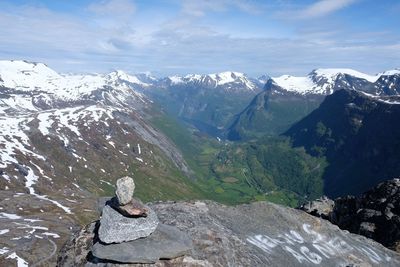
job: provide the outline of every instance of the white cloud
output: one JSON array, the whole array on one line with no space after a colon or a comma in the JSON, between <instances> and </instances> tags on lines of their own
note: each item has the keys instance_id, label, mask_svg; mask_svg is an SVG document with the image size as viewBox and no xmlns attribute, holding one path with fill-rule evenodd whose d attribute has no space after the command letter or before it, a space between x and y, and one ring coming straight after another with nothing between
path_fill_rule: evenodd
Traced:
<instances>
[{"instance_id":1,"label":"white cloud","mask_svg":"<svg viewBox=\"0 0 400 267\"><path fill-rule=\"evenodd\" d=\"M341 9L346 7L354 3L359 0L319 0L319 1L309 6L305 9L299 12L298 17L308 19L306 18L311 18L322 17Z\"/></svg>"},{"instance_id":2,"label":"white cloud","mask_svg":"<svg viewBox=\"0 0 400 267\"><path fill-rule=\"evenodd\" d=\"M255 14L260 12L261 5L253 3L253 1L245 0L182 0L182 12L183 14L197 17L201 17L205 15L208 11L215 12L221 12L225 11L229 8L236 8L244 12Z\"/></svg>"},{"instance_id":3,"label":"white cloud","mask_svg":"<svg viewBox=\"0 0 400 267\"><path fill-rule=\"evenodd\" d=\"M132 0L103 0L96 3L91 3L93 4L89 5L88 10L98 15L103 15L117 17L127 17L132 16L135 12L136 11L136 7Z\"/></svg>"}]
</instances>

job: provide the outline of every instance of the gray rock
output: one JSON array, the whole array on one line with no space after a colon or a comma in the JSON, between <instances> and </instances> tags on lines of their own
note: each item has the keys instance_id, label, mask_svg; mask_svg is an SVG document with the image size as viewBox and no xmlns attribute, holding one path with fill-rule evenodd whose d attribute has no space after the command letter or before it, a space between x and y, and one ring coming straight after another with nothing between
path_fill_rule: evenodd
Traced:
<instances>
[{"instance_id":1,"label":"gray rock","mask_svg":"<svg viewBox=\"0 0 400 267\"><path fill-rule=\"evenodd\" d=\"M324 218L329 218L331 213L332 213L334 206L334 201L325 196L322 197L313 201L311 201L303 205L298 209L300 209L312 215Z\"/></svg>"},{"instance_id":2,"label":"gray rock","mask_svg":"<svg viewBox=\"0 0 400 267\"><path fill-rule=\"evenodd\" d=\"M250 204L235 206L228 206L206 201L208 202L164 202L151 205L162 224L173 225L183 232L189 235L193 243L193 248L188 255L171 260L159 260L152 266L161 267L182 266L186 267L213 266L217 267L232 266L288 266L319 266L330 267L347 266L396 267L400 266L400 255L367 238L344 231L327 221L310 215L305 212L265 202L258 202ZM116 266L120 267L131 266L149 267L149 264L137 265L120 264L114 261L95 259L89 257L79 261L74 259L85 250L88 254L93 243L93 239L85 239L85 235L78 235L63 253L57 266L75 266L107 267Z\"/></svg>"},{"instance_id":3,"label":"gray rock","mask_svg":"<svg viewBox=\"0 0 400 267\"><path fill-rule=\"evenodd\" d=\"M116 185L117 186L116 191L116 195L120 204L121 205L125 205L129 203L132 199L135 187L134 180L130 177L126 176L117 180Z\"/></svg>"},{"instance_id":4,"label":"gray rock","mask_svg":"<svg viewBox=\"0 0 400 267\"><path fill-rule=\"evenodd\" d=\"M100 240L105 243L118 243L122 242L135 240L140 238L149 236L156 228L159 222L156 214L153 210L146 206L149 212L147 217L131 218L133 217L126 217L121 214L110 206L106 205L103 209L102 216L100 220L100 226L98 231Z\"/></svg>"},{"instance_id":5,"label":"gray rock","mask_svg":"<svg viewBox=\"0 0 400 267\"><path fill-rule=\"evenodd\" d=\"M338 225L342 229L348 230L353 233L360 234L372 239L395 251L400 252L400 181L398 178L386 181L379 184L375 187L359 196L350 196L340 197L334 200L334 205L328 216L321 216L320 207L316 208L309 204L301 207L301 209L313 215L327 219L334 224Z\"/></svg>"},{"instance_id":6,"label":"gray rock","mask_svg":"<svg viewBox=\"0 0 400 267\"><path fill-rule=\"evenodd\" d=\"M92 253L97 258L124 263L154 263L160 259L172 259L187 254L192 248L192 242L188 235L180 231L175 227L162 224L159 224L156 230L153 234L146 238L136 240L122 243L105 245L98 242L93 246Z\"/></svg>"}]
</instances>

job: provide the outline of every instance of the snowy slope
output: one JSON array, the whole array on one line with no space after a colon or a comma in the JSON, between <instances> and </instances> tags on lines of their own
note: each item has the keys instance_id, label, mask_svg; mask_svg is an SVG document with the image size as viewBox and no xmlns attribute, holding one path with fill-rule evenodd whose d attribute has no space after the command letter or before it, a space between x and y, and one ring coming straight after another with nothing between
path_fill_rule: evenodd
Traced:
<instances>
[{"instance_id":1,"label":"snowy slope","mask_svg":"<svg viewBox=\"0 0 400 267\"><path fill-rule=\"evenodd\" d=\"M38 132L42 137L59 140L64 148L69 146L74 142L84 141L82 130L88 131L92 125L101 124L108 126L108 120L114 120L113 112L124 112L128 114L132 112L140 112L141 108L149 103L146 97L135 91L132 85L141 82L121 71L103 75L63 75L59 74L42 63L32 63L24 61L0 61L0 173L0 177L9 182L13 179L21 180L19 176L9 175L15 166L21 166L25 186L32 195L45 199L45 197L37 194L34 187L39 178L40 173L43 178L43 170L31 161L46 162L48 155L37 150L31 137ZM74 148L68 148L74 153ZM55 203L62 208L61 204Z\"/></svg>"},{"instance_id":2,"label":"snowy slope","mask_svg":"<svg viewBox=\"0 0 400 267\"><path fill-rule=\"evenodd\" d=\"M130 75L122 71L116 71L106 74L79 75L75 74L59 74L44 64L21 61L0 61L0 196L0 258L12 256L14 251L18 251L18 256L30 264L36 263L50 251L54 251L63 244L69 236L74 224L82 223L82 218L90 218L95 212L94 208L95 195L112 192L115 179L122 176L131 175L139 170L146 174L145 178L152 181L148 186L154 187L153 182L169 192L170 177L176 177L176 171L190 172L180 153L166 137L155 129L142 118L152 115L147 112L152 103L148 98L138 91L148 87L155 79L149 75Z\"/></svg>"}]
</instances>

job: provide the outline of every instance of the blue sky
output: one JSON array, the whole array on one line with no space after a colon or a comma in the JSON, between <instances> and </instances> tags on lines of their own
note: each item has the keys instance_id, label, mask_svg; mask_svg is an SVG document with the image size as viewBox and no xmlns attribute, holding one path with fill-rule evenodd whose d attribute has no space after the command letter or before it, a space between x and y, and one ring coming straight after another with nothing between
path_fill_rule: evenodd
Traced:
<instances>
[{"instance_id":1,"label":"blue sky","mask_svg":"<svg viewBox=\"0 0 400 267\"><path fill-rule=\"evenodd\" d=\"M250 0L104 0L100 1L84 0L1 0L0 5L0 59L23 59L43 62L60 72L105 72L116 69L121 69L132 73L148 71L160 76L175 74L200 73L212 73L230 70L244 72L252 76L265 74L274 75L286 74L305 75L313 69L330 67L351 68L371 74L400 67L400 0L266 0L262 1Z\"/></svg>"}]
</instances>

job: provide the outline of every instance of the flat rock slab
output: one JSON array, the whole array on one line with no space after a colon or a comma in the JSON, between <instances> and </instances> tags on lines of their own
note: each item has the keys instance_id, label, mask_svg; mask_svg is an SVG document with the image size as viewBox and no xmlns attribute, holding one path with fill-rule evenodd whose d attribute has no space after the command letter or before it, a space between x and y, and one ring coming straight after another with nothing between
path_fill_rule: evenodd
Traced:
<instances>
[{"instance_id":1,"label":"flat rock slab","mask_svg":"<svg viewBox=\"0 0 400 267\"><path fill-rule=\"evenodd\" d=\"M192 241L188 235L179 230L175 227L163 224L159 224L155 232L146 238L138 239L133 241L116 244L109 244L95 243L92 249L92 254L96 257L101 259L124 263L154 263L160 259L171 259L182 256L190 252L192 248Z\"/></svg>"},{"instance_id":2,"label":"flat rock slab","mask_svg":"<svg viewBox=\"0 0 400 267\"><path fill-rule=\"evenodd\" d=\"M99 235L99 239L103 242L108 244L113 243L118 243L122 242L131 241L148 236L155 231L159 222L156 214L153 210L146 206L149 212L147 217L142 217L136 218L130 217L126 217L121 214L110 206L106 205L103 209L102 216L100 220Z\"/></svg>"}]
</instances>

